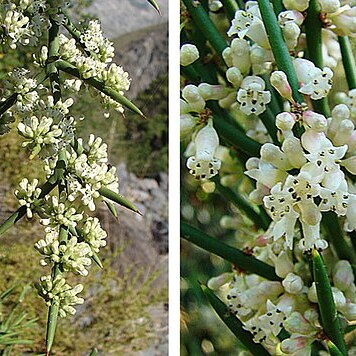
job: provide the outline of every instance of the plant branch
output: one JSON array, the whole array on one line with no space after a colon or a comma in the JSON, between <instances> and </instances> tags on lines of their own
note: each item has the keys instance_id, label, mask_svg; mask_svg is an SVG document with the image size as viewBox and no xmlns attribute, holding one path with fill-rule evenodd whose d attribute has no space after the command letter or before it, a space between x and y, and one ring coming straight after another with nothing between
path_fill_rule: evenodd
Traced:
<instances>
[{"instance_id":1,"label":"plant branch","mask_svg":"<svg viewBox=\"0 0 356 356\"><path fill-rule=\"evenodd\" d=\"M313 269L314 280L315 282L322 325L325 333L334 344L338 347L342 354L347 355L347 351L343 336L339 318L338 317L332 292L326 269L322 258L318 251L314 249L312 253Z\"/></svg>"},{"instance_id":2,"label":"plant branch","mask_svg":"<svg viewBox=\"0 0 356 356\"><path fill-rule=\"evenodd\" d=\"M356 65L352 49L349 38L348 36L338 36L339 43L342 57L343 67L344 65L345 76L348 84L349 90L355 89L356 87Z\"/></svg>"},{"instance_id":3,"label":"plant branch","mask_svg":"<svg viewBox=\"0 0 356 356\"><path fill-rule=\"evenodd\" d=\"M267 33L273 54L277 65L279 70L283 71L287 76L289 82L293 92L293 97L297 102L301 103L304 101L302 95L298 92L299 86L298 81L287 46L284 40L281 29L279 25L275 14L269 0L258 0L258 3L261 14Z\"/></svg>"},{"instance_id":4,"label":"plant branch","mask_svg":"<svg viewBox=\"0 0 356 356\"><path fill-rule=\"evenodd\" d=\"M270 280L281 281L281 278L276 275L273 267L263 262L252 256L246 254L242 251L226 244L183 222L182 221L180 226L181 230L181 237L205 250L221 257L239 268L251 273L254 273Z\"/></svg>"},{"instance_id":5,"label":"plant branch","mask_svg":"<svg viewBox=\"0 0 356 356\"><path fill-rule=\"evenodd\" d=\"M115 90L105 85L105 83L98 79L93 77L89 78L82 78L78 69L73 65L66 61L62 60L59 60L54 63L58 69L63 71L69 74L82 80L88 84L92 86L104 94L108 96L122 105L139 115L145 118L145 116L140 109L125 97Z\"/></svg>"},{"instance_id":6,"label":"plant branch","mask_svg":"<svg viewBox=\"0 0 356 356\"><path fill-rule=\"evenodd\" d=\"M195 24L203 34L204 36L210 43L216 52L222 57L222 52L227 48L227 44L224 38L219 32L209 17L207 13L201 3L193 4L192 0L183 0L183 1Z\"/></svg>"},{"instance_id":7,"label":"plant branch","mask_svg":"<svg viewBox=\"0 0 356 356\"><path fill-rule=\"evenodd\" d=\"M245 212L251 221L253 221L256 226L265 230L269 228L270 220L265 220L265 215L261 215L252 207L248 201L244 199L241 195L222 185L220 181L219 177L215 176L215 177L211 179L215 184L217 189L222 196L228 201L232 202L235 206Z\"/></svg>"},{"instance_id":8,"label":"plant branch","mask_svg":"<svg viewBox=\"0 0 356 356\"><path fill-rule=\"evenodd\" d=\"M322 24L320 20L320 14L321 8L318 0L310 0L307 16L304 23L305 23L306 40L308 53L308 58L318 67L322 69L324 67L323 63L322 46ZM312 100L313 106L315 111L322 114L327 117L331 116L330 115L330 110L327 98L323 98L319 100Z\"/></svg>"}]
</instances>

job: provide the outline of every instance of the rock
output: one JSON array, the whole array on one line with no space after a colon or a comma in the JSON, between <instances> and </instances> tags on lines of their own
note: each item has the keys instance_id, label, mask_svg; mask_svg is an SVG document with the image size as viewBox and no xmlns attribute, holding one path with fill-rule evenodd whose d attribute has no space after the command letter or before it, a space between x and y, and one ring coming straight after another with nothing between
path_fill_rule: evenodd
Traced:
<instances>
[{"instance_id":1,"label":"rock","mask_svg":"<svg viewBox=\"0 0 356 356\"><path fill-rule=\"evenodd\" d=\"M147 0L122 0L118 1L114 0L94 0L90 7L88 8L88 12L101 20L103 29L108 37L115 38L124 34L150 26L165 22L168 20L168 0L158 0L157 3L159 4L162 16L159 16L155 10L149 5Z\"/></svg>"}]
</instances>

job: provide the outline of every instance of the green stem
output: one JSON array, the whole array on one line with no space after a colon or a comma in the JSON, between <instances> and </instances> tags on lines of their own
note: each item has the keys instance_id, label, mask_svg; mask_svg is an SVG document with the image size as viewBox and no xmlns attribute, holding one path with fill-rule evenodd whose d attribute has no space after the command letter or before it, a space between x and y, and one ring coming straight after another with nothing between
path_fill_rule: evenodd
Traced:
<instances>
[{"instance_id":1,"label":"green stem","mask_svg":"<svg viewBox=\"0 0 356 356\"><path fill-rule=\"evenodd\" d=\"M46 354L49 355L53 345L56 329L57 323L60 304L59 302L53 302L49 308L48 312L48 316L46 336ZM65 244L68 239L68 229L61 225L59 233L59 242ZM58 275L62 274L61 269L60 271L60 267L56 262L52 268L52 280L54 280Z\"/></svg>"},{"instance_id":2,"label":"green stem","mask_svg":"<svg viewBox=\"0 0 356 356\"><path fill-rule=\"evenodd\" d=\"M78 69L73 65L66 61L62 60L58 60L56 63L56 67L61 70L69 74L82 80L119 103L137 114L141 116L145 117L141 110L129 100L125 97L115 90L105 85L105 83L93 77L89 78L82 78Z\"/></svg>"},{"instance_id":3,"label":"green stem","mask_svg":"<svg viewBox=\"0 0 356 356\"><path fill-rule=\"evenodd\" d=\"M335 213L331 212L323 213L322 223L327 231L327 235L331 244L332 244L339 258L339 259L343 259L350 260L351 264L356 265L356 253L354 249L348 244L344 237L344 235L337 217Z\"/></svg>"},{"instance_id":4,"label":"green stem","mask_svg":"<svg viewBox=\"0 0 356 356\"><path fill-rule=\"evenodd\" d=\"M226 306L224 302L219 298L215 294L212 290L207 287L203 285L201 287L205 295L212 306L221 319L226 325L235 335L241 342L253 355L266 356L270 355L262 345L254 342L252 334L243 328L243 324L237 317L233 315L228 311Z\"/></svg>"},{"instance_id":5,"label":"green stem","mask_svg":"<svg viewBox=\"0 0 356 356\"><path fill-rule=\"evenodd\" d=\"M269 107L267 107L265 111L259 115L259 117L264 125L268 133L271 137L274 144L278 146L280 146L281 145L278 139L277 132L277 128L275 124L275 116Z\"/></svg>"},{"instance_id":6,"label":"green stem","mask_svg":"<svg viewBox=\"0 0 356 356\"><path fill-rule=\"evenodd\" d=\"M238 6L235 0L221 0L222 3L230 21L235 17L235 14L238 9Z\"/></svg>"},{"instance_id":7,"label":"green stem","mask_svg":"<svg viewBox=\"0 0 356 356\"><path fill-rule=\"evenodd\" d=\"M224 38L219 32L212 21L210 19L202 4L198 3L193 4L192 0L183 0L183 1L195 24L198 27L205 37L210 43L217 53L222 57L222 52L227 48L227 44Z\"/></svg>"},{"instance_id":8,"label":"green stem","mask_svg":"<svg viewBox=\"0 0 356 356\"><path fill-rule=\"evenodd\" d=\"M254 273L270 280L281 281L281 278L276 275L273 267L259 260L252 256L246 254L240 250L232 247L183 222L182 221L180 226L181 230L181 237L207 251L217 255L228 261L239 268L251 273Z\"/></svg>"},{"instance_id":9,"label":"green stem","mask_svg":"<svg viewBox=\"0 0 356 356\"><path fill-rule=\"evenodd\" d=\"M354 57L352 49L349 38L348 36L338 36L339 43L340 47L345 74L349 89L350 90L355 89L356 87L356 66Z\"/></svg>"},{"instance_id":10,"label":"green stem","mask_svg":"<svg viewBox=\"0 0 356 356\"><path fill-rule=\"evenodd\" d=\"M317 250L313 250L312 254L314 279L318 298L318 302L322 325L325 333L334 344L338 347L342 354L347 355L347 351L343 336L339 318L338 317L332 292L326 269L322 258Z\"/></svg>"},{"instance_id":11,"label":"green stem","mask_svg":"<svg viewBox=\"0 0 356 356\"><path fill-rule=\"evenodd\" d=\"M302 103L303 101L303 96L298 92L299 86L297 77L292 62L289 52L283 37L281 29L279 25L275 14L269 0L258 0L259 7L261 14L267 33L271 47L278 69L284 72L287 76L288 80L293 92L293 97L297 102Z\"/></svg>"},{"instance_id":12,"label":"green stem","mask_svg":"<svg viewBox=\"0 0 356 356\"><path fill-rule=\"evenodd\" d=\"M310 0L307 16L305 20L305 26L306 38L308 54L308 58L318 67L322 69L324 67L323 63L322 46L322 24L320 20L320 14L321 8L318 0ZM313 106L315 111L322 114L327 117L331 116L330 115L330 110L327 98L323 98L319 100L312 100Z\"/></svg>"},{"instance_id":13,"label":"green stem","mask_svg":"<svg viewBox=\"0 0 356 356\"><path fill-rule=\"evenodd\" d=\"M282 0L272 0L273 6L274 11L277 17L282 11L286 11L285 10Z\"/></svg>"},{"instance_id":14,"label":"green stem","mask_svg":"<svg viewBox=\"0 0 356 356\"><path fill-rule=\"evenodd\" d=\"M51 89L55 104L61 99L61 94L59 74L54 62L58 55L59 47L60 46L59 41L59 25L52 19L50 19L49 39L48 60L46 67L47 75L49 76Z\"/></svg>"},{"instance_id":15,"label":"green stem","mask_svg":"<svg viewBox=\"0 0 356 356\"><path fill-rule=\"evenodd\" d=\"M248 201L244 199L241 195L224 186L220 183L220 179L216 175L212 180L215 184L217 189L222 196L227 200L246 213L250 220L254 222L257 227L267 230L269 226L270 221L263 219L266 217L261 215L252 207Z\"/></svg>"}]
</instances>

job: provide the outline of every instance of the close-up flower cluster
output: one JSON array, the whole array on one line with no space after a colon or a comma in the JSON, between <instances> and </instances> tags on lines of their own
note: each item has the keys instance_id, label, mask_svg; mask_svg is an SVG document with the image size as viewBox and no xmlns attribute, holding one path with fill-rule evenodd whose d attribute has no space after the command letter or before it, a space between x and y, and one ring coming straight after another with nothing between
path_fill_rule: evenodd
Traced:
<instances>
[{"instance_id":1,"label":"close-up flower cluster","mask_svg":"<svg viewBox=\"0 0 356 356\"><path fill-rule=\"evenodd\" d=\"M184 0L181 5L181 146L184 163L193 179L183 172L183 186L187 195L182 206L181 235L183 239L223 259L231 265L218 264L216 257L211 257L213 265L208 276L205 271L185 270L182 301L187 327L181 331L187 335L181 344L186 355L191 353L191 342L200 343L203 351L222 352L222 331L205 331L211 336L201 340L192 330L197 323L196 314L188 300L199 298L202 291L215 311L240 341L235 347L224 352L236 354L270 355L350 355L356 352L355 335L351 332L356 321L356 289L354 278L356 258L356 193L355 186L356 162L356 136L354 110L356 82L356 68L350 38L356 37L355 17L356 9L352 1L199 1ZM199 288L194 285L193 276L200 274L209 280ZM184 242L183 258L192 259Z\"/></svg>"}]
</instances>

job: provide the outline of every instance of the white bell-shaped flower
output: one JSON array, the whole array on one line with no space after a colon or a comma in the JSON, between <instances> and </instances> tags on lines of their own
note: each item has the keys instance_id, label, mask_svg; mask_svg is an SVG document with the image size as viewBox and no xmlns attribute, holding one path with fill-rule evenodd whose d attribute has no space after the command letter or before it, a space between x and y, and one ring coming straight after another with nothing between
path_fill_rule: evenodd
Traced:
<instances>
[{"instance_id":1,"label":"white bell-shaped flower","mask_svg":"<svg viewBox=\"0 0 356 356\"><path fill-rule=\"evenodd\" d=\"M189 169L191 174L197 179L205 180L210 178L217 174L219 170L221 165L221 161L215 157L215 151L219 145L219 138L215 129L213 127L211 119L206 126L200 130L196 135L194 139L195 149L195 155L188 158L187 162L187 166Z\"/></svg>"},{"instance_id":2,"label":"white bell-shaped flower","mask_svg":"<svg viewBox=\"0 0 356 356\"><path fill-rule=\"evenodd\" d=\"M243 81L239 90L237 94L237 100L240 104L240 110L244 113L248 115L253 114L259 115L266 110L266 106L271 100L271 94L269 91L265 91L265 83L263 79L257 76L247 76Z\"/></svg>"},{"instance_id":3,"label":"white bell-shaped flower","mask_svg":"<svg viewBox=\"0 0 356 356\"><path fill-rule=\"evenodd\" d=\"M300 58L296 58L293 63L295 68L298 79L301 83L301 87L299 90L302 94L310 95L312 99L317 100L327 96L330 90L332 85L332 81L333 73L331 69L327 67L324 67L323 70L317 67L311 62L305 59Z\"/></svg>"}]
</instances>

